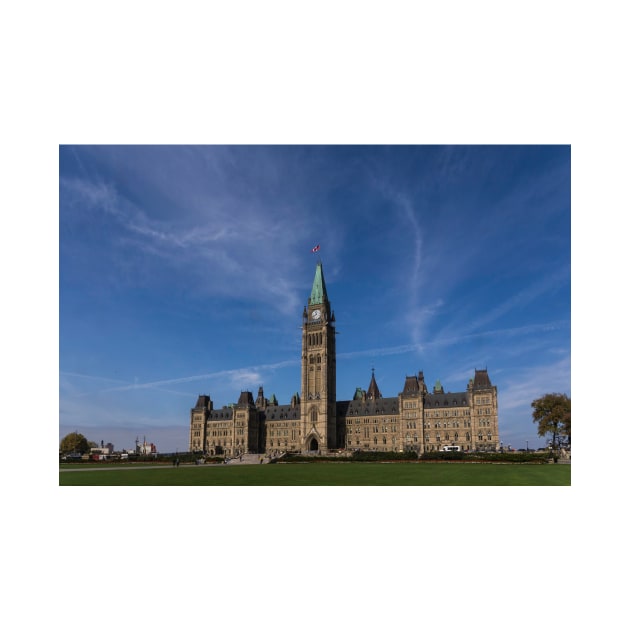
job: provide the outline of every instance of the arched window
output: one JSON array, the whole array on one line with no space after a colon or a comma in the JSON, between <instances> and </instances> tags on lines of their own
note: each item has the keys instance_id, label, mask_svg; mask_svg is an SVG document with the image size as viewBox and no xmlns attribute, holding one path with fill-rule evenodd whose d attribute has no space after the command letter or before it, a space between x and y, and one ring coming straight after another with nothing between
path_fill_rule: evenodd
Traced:
<instances>
[{"instance_id":1,"label":"arched window","mask_svg":"<svg viewBox=\"0 0 630 630\"><path fill-rule=\"evenodd\" d=\"M316 408L312 408L311 413L311 421L312 423L316 423L317 421L317 410Z\"/></svg>"}]
</instances>

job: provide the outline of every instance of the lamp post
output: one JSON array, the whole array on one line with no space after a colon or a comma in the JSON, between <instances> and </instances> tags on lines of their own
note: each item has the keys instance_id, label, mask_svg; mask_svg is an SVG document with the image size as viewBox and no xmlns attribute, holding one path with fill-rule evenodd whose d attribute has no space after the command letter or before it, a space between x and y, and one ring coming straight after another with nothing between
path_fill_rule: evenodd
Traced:
<instances>
[{"instance_id":1,"label":"lamp post","mask_svg":"<svg viewBox=\"0 0 630 630\"><path fill-rule=\"evenodd\" d=\"M526 451L527 453L529 449L528 448L528 441L526 441Z\"/></svg>"}]
</instances>

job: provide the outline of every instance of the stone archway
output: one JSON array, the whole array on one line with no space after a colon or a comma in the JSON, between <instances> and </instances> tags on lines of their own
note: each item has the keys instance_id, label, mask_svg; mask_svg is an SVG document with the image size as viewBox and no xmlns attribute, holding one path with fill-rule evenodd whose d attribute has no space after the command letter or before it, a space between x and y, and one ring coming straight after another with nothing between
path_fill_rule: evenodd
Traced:
<instances>
[{"instance_id":1,"label":"stone archway","mask_svg":"<svg viewBox=\"0 0 630 630\"><path fill-rule=\"evenodd\" d=\"M308 445L307 450L310 451L318 451L319 449L319 445L317 440L315 437L311 437L309 441L308 440Z\"/></svg>"}]
</instances>

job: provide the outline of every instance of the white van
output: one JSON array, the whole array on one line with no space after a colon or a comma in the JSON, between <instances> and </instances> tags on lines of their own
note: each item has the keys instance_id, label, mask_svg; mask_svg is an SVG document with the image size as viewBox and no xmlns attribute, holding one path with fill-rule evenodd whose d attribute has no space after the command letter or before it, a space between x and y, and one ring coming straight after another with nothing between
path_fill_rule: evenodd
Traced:
<instances>
[{"instance_id":1,"label":"white van","mask_svg":"<svg viewBox=\"0 0 630 630\"><path fill-rule=\"evenodd\" d=\"M442 446L441 451L451 451L449 452L457 451L461 451L461 446L451 445L444 445L446 446Z\"/></svg>"}]
</instances>

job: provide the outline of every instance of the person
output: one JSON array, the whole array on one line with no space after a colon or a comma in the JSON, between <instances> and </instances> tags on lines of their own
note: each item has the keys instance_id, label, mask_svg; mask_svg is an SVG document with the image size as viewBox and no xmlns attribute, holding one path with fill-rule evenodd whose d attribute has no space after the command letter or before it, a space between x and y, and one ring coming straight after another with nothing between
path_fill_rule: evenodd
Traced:
<instances>
[{"instance_id":1,"label":"person","mask_svg":"<svg viewBox=\"0 0 630 630\"><path fill-rule=\"evenodd\" d=\"M179 463L180 463L178 458L177 457L175 461L176 463L176 467L179 467Z\"/></svg>"}]
</instances>

